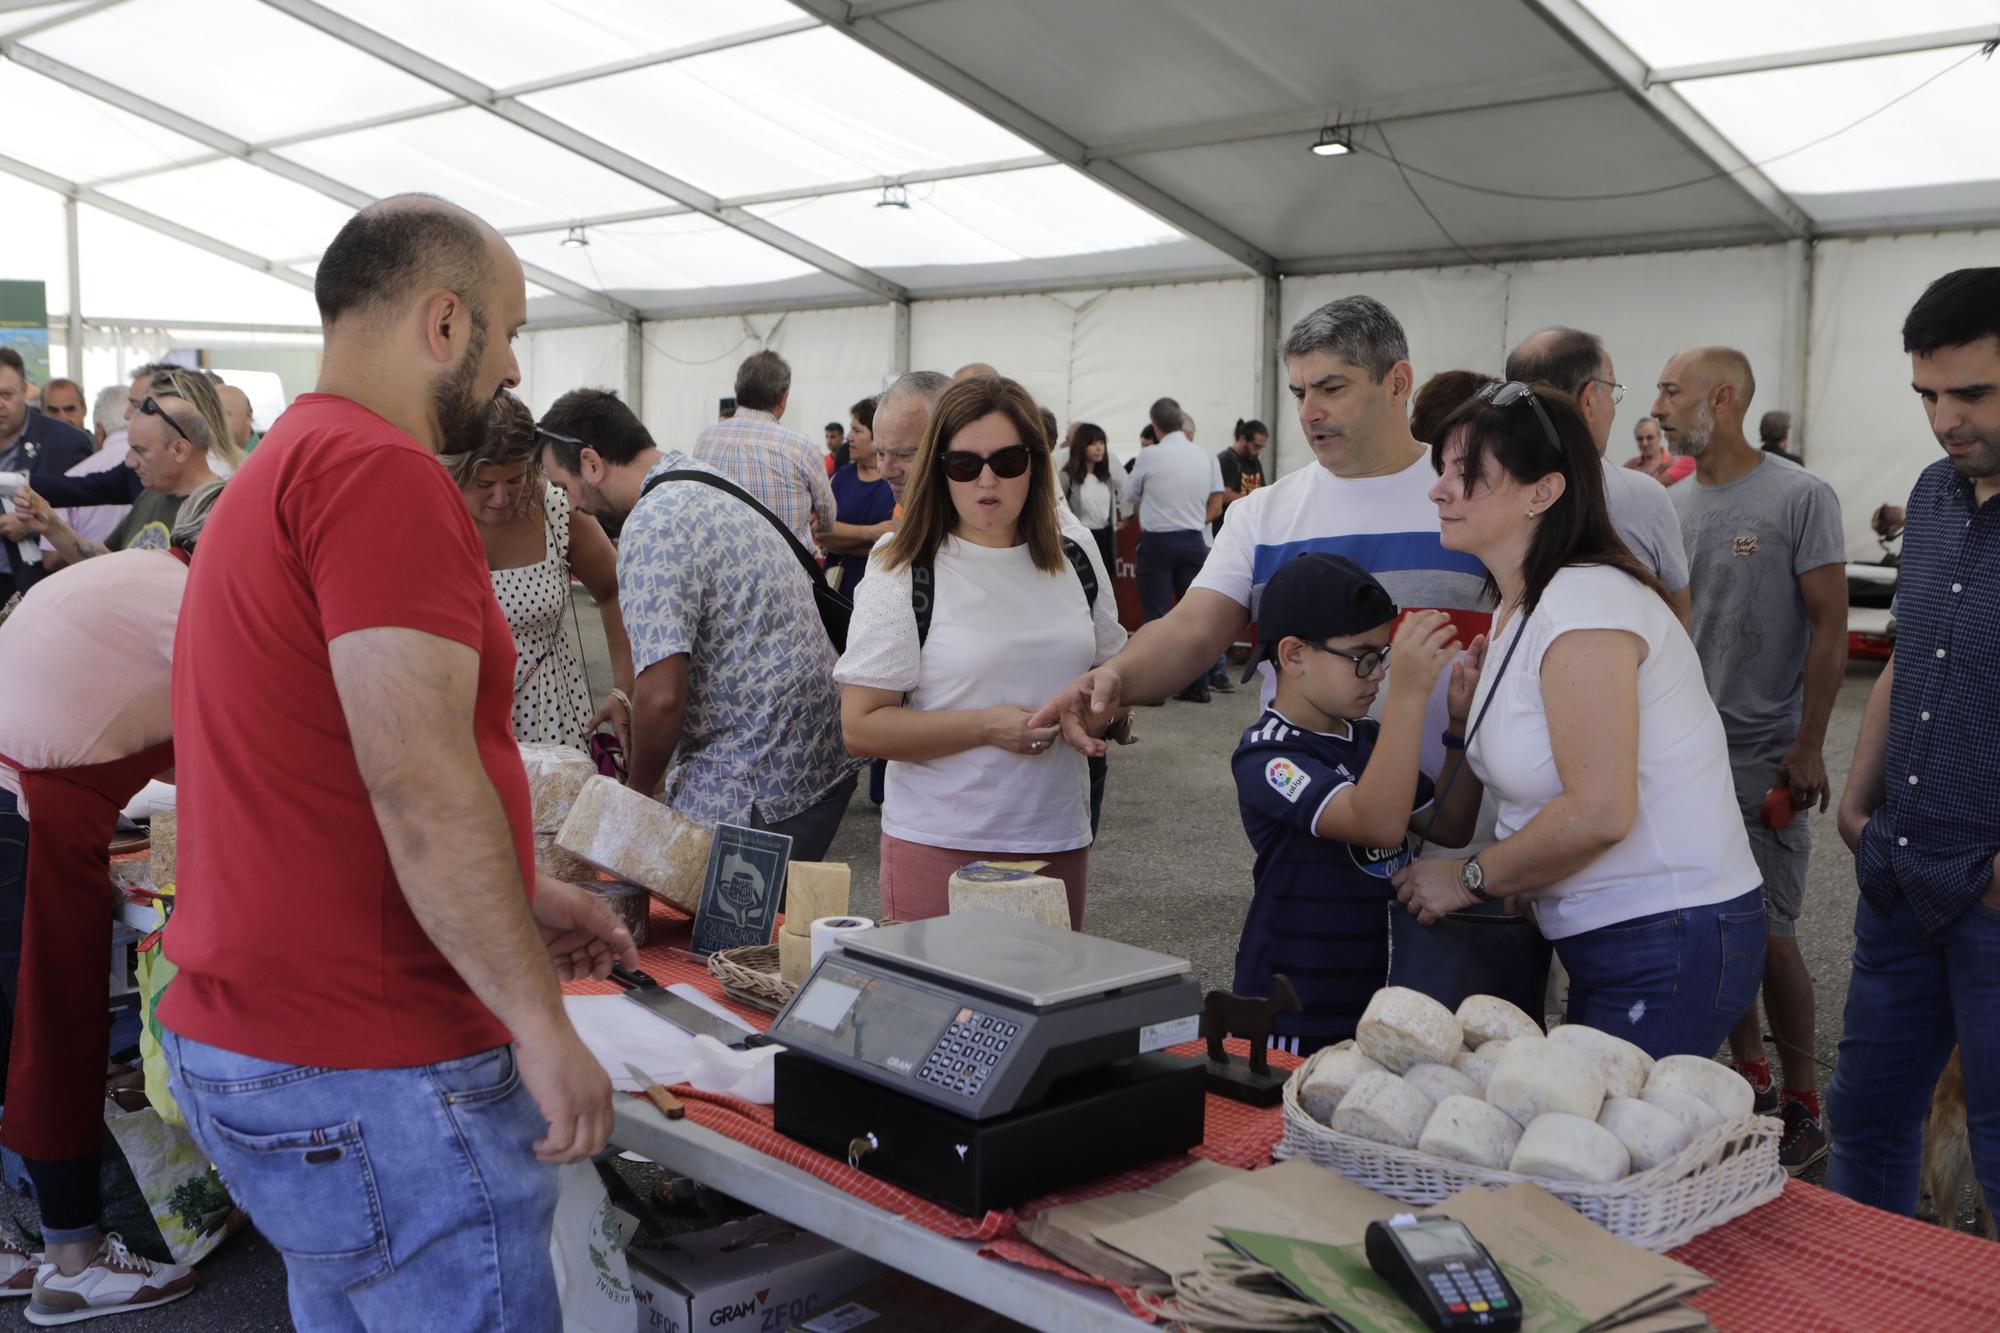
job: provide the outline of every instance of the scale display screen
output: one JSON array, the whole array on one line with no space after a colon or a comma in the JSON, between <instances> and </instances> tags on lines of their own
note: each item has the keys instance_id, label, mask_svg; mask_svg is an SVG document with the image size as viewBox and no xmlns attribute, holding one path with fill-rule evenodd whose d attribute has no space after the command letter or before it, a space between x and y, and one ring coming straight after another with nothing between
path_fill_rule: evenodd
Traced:
<instances>
[{"instance_id":1,"label":"scale display screen","mask_svg":"<svg viewBox=\"0 0 2000 1333\"><path fill-rule=\"evenodd\" d=\"M822 965L787 1013L784 1026L800 1025L812 1045L900 1075L909 1075L922 1064L944 1030L962 1010L961 1001L902 979L881 977L856 970L836 958L828 958Z\"/></svg>"}]
</instances>

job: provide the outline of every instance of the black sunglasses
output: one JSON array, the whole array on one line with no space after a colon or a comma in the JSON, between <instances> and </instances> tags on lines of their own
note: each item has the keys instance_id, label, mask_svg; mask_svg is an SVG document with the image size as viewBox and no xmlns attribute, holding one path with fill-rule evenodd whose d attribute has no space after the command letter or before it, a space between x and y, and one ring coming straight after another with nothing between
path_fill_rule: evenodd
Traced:
<instances>
[{"instance_id":1,"label":"black sunglasses","mask_svg":"<svg viewBox=\"0 0 2000 1333\"><path fill-rule=\"evenodd\" d=\"M546 438L567 445L575 447L589 447L586 441L576 437L556 432L536 423L533 428L534 435L539 438Z\"/></svg>"},{"instance_id":2,"label":"black sunglasses","mask_svg":"<svg viewBox=\"0 0 2000 1333\"><path fill-rule=\"evenodd\" d=\"M1564 450L1550 418L1529 385L1517 380L1484 386L1477 392L1476 397L1498 408L1508 407L1524 399L1530 404L1553 450L1560 456Z\"/></svg>"},{"instance_id":3,"label":"black sunglasses","mask_svg":"<svg viewBox=\"0 0 2000 1333\"><path fill-rule=\"evenodd\" d=\"M187 442L193 447L199 448L187 433L170 414L165 411L153 396L148 395L139 403L142 414L159 417Z\"/></svg>"},{"instance_id":4,"label":"black sunglasses","mask_svg":"<svg viewBox=\"0 0 2000 1333\"><path fill-rule=\"evenodd\" d=\"M1301 639L1302 644L1315 650L1346 659L1353 663L1357 678L1365 679L1373 675L1377 668L1385 665L1390 655L1392 645L1386 645L1378 649L1370 649L1358 654L1353 653L1307 639Z\"/></svg>"},{"instance_id":5,"label":"black sunglasses","mask_svg":"<svg viewBox=\"0 0 2000 1333\"><path fill-rule=\"evenodd\" d=\"M964 483L975 482L989 465L997 478L1006 479L1018 478L1028 470L1031 458L1030 450L1024 445L1016 444L984 456L968 451L947 451L942 456L942 465L947 476L953 481Z\"/></svg>"}]
</instances>

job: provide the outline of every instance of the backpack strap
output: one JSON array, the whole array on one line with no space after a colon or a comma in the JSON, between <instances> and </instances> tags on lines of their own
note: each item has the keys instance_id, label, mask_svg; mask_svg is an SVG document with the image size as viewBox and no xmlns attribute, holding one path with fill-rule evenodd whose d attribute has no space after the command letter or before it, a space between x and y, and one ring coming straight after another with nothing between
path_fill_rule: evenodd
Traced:
<instances>
[{"instance_id":1,"label":"backpack strap","mask_svg":"<svg viewBox=\"0 0 2000 1333\"><path fill-rule=\"evenodd\" d=\"M933 563L921 560L911 565L911 600L921 649L926 642L930 631L935 599L935 579ZM1065 555L1077 576L1085 594L1087 606L1093 614L1100 587L1083 547L1071 538L1062 537L1061 542Z\"/></svg>"}]
</instances>

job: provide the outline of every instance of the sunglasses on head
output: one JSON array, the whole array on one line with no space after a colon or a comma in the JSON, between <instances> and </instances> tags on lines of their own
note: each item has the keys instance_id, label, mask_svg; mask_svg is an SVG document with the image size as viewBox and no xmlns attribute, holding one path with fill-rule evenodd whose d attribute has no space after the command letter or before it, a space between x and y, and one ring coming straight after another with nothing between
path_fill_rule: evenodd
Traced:
<instances>
[{"instance_id":1,"label":"sunglasses on head","mask_svg":"<svg viewBox=\"0 0 2000 1333\"><path fill-rule=\"evenodd\" d=\"M148 395L140 402L140 410L142 414L159 417L177 434L192 446L196 443L172 416L166 412L153 396Z\"/></svg>"},{"instance_id":2,"label":"sunglasses on head","mask_svg":"<svg viewBox=\"0 0 2000 1333\"><path fill-rule=\"evenodd\" d=\"M997 478L1006 479L1018 478L1028 470L1032 454L1026 445L1015 444L996 451L990 455L982 455L968 451L948 451L942 454L942 464L947 477L952 481L966 483L975 482L989 465Z\"/></svg>"},{"instance_id":3,"label":"sunglasses on head","mask_svg":"<svg viewBox=\"0 0 2000 1333\"><path fill-rule=\"evenodd\" d=\"M1551 447L1560 456L1564 451L1552 422L1529 385L1518 381L1508 381L1503 383L1488 385L1478 391L1475 397L1499 408L1505 408L1525 399L1532 408Z\"/></svg>"}]
</instances>

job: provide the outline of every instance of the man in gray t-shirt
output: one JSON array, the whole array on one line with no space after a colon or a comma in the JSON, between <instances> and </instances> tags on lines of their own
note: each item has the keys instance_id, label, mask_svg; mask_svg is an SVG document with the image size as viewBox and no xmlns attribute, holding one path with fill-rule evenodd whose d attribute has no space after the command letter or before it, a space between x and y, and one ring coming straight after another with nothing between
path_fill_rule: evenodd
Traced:
<instances>
[{"instance_id":1,"label":"man in gray t-shirt","mask_svg":"<svg viewBox=\"0 0 2000 1333\"><path fill-rule=\"evenodd\" d=\"M1729 348L1693 348L1676 356L1662 373L1655 413L1675 451L1697 458L1696 473L1668 493L1680 519L1693 581L1691 634L1729 742L1734 782L1752 850L1763 876L1768 920L1764 992L1784 1076L1782 1161L1794 1174L1824 1154L1813 1062L1813 991L1795 936L1810 849L1812 808L1827 809L1828 790L1822 750L1827 721L1843 674L1846 645L1845 541L1837 498L1830 486L1790 461L1760 451L1741 430L1754 384L1747 360ZM1765 1060L1755 1004L1731 1037L1732 1050L1767 1112L1781 1108ZM1786 788L1797 813L1767 824L1762 805L1775 786Z\"/></svg>"}]
</instances>

